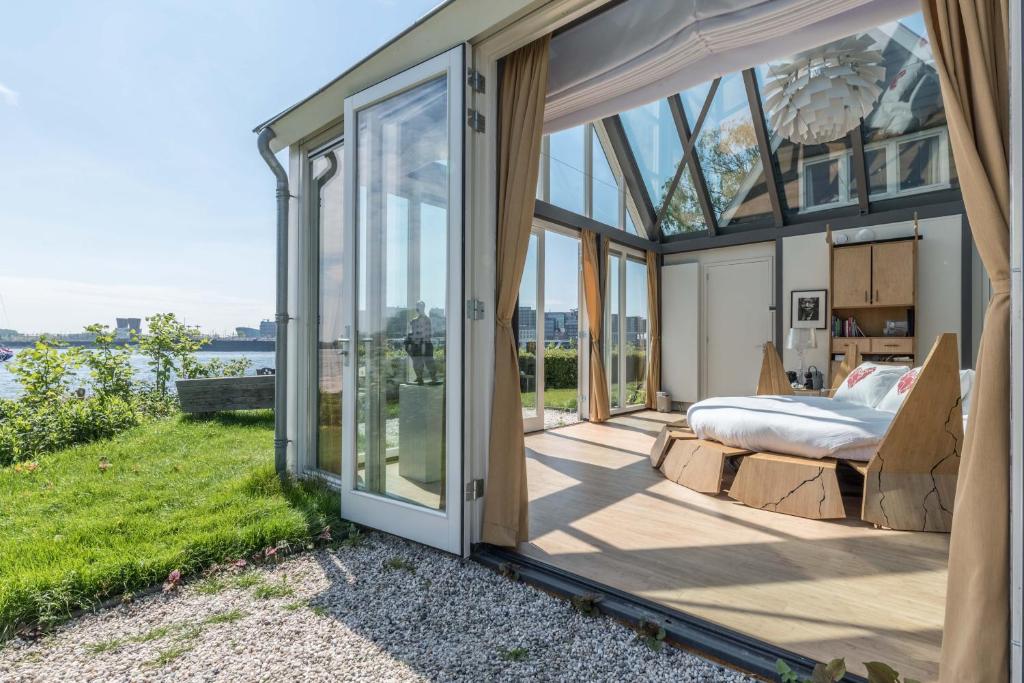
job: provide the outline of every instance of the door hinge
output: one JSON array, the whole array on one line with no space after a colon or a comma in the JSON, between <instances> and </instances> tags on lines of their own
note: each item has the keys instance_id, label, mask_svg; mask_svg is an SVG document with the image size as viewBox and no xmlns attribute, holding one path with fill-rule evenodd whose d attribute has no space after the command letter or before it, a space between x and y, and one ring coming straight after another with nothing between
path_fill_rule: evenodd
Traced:
<instances>
[{"instance_id":1,"label":"door hinge","mask_svg":"<svg viewBox=\"0 0 1024 683\"><path fill-rule=\"evenodd\" d=\"M476 132L481 133L485 132L485 117L479 112L473 109L467 109L467 122L470 128Z\"/></svg>"},{"instance_id":2,"label":"door hinge","mask_svg":"<svg viewBox=\"0 0 1024 683\"><path fill-rule=\"evenodd\" d=\"M482 74L472 67L467 67L467 85L476 92L481 93L485 92L486 81L484 76Z\"/></svg>"},{"instance_id":3,"label":"door hinge","mask_svg":"<svg viewBox=\"0 0 1024 683\"><path fill-rule=\"evenodd\" d=\"M484 317L484 304L481 300L475 299L470 299L466 301L466 317L470 320L482 320Z\"/></svg>"},{"instance_id":4,"label":"door hinge","mask_svg":"<svg viewBox=\"0 0 1024 683\"><path fill-rule=\"evenodd\" d=\"M465 485L465 502L471 502L477 500L483 497L484 493L484 479L475 479Z\"/></svg>"}]
</instances>

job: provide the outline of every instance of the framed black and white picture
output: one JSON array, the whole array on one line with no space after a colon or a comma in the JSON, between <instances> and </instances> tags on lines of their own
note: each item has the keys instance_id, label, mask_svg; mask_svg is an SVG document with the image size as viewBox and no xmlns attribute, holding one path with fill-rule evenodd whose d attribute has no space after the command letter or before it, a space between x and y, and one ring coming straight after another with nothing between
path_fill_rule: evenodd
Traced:
<instances>
[{"instance_id":1,"label":"framed black and white picture","mask_svg":"<svg viewBox=\"0 0 1024 683\"><path fill-rule=\"evenodd\" d=\"M810 329L825 329L827 312L827 289L819 290L804 290L791 292L791 327Z\"/></svg>"}]
</instances>

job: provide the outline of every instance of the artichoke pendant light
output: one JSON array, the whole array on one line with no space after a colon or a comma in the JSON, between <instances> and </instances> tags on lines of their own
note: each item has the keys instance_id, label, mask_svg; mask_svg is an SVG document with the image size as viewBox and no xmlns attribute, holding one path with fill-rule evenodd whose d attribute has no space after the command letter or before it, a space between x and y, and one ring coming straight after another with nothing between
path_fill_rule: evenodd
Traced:
<instances>
[{"instance_id":1,"label":"artichoke pendant light","mask_svg":"<svg viewBox=\"0 0 1024 683\"><path fill-rule=\"evenodd\" d=\"M764 86L765 105L772 129L780 136L793 142L809 145L829 142L843 137L871 112L881 91L879 84L885 77L882 55L878 50L870 49L874 42L868 34L845 38L797 55L769 66Z\"/></svg>"}]
</instances>

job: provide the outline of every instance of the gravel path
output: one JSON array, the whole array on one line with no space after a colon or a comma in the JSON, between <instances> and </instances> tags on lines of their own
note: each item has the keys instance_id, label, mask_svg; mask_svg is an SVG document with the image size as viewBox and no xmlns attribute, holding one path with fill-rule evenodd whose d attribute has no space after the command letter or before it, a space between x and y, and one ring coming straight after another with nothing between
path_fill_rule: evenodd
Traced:
<instances>
[{"instance_id":1,"label":"gravel path","mask_svg":"<svg viewBox=\"0 0 1024 683\"><path fill-rule=\"evenodd\" d=\"M748 681L752 679L668 646L655 652L637 639L636 633L606 618L585 617L567 603L484 568L384 534L372 533L356 546L301 554L277 565L191 582L170 593L151 595L130 604L82 617L36 642L16 640L0 646L0 681L173 681L187 680L218 681L413 681L543 680L548 681Z\"/></svg>"}]
</instances>

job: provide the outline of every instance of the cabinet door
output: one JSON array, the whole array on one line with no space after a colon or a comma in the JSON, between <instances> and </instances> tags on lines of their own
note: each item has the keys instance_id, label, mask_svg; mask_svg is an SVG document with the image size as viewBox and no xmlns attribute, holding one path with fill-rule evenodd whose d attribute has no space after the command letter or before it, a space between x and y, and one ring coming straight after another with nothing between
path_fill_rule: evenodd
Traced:
<instances>
[{"instance_id":1,"label":"cabinet door","mask_svg":"<svg viewBox=\"0 0 1024 683\"><path fill-rule=\"evenodd\" d=\"M872 245L872 281L873 285L872 302L877 305L912 306L914 302L914 277L915 269L913 240Z\"/></svg>"},{"instance_id":2,"label":"cabinet door","mask_svg":"<svg viewBox=\"0 0 1024 683\"><path fill-rule=\"evenodd\" d=\"M833 248L833 308L846 308L863 306L870 303L871 289L871 245L856 246Z\"/></svg>"}]
</instances>

